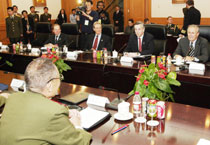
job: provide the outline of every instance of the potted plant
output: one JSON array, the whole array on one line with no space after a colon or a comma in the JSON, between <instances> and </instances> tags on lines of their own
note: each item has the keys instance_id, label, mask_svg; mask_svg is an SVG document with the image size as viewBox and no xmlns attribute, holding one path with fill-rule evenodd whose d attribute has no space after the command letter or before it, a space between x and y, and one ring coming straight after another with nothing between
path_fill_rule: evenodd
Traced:
<instances>
[{"instance_id":1,"label":"potted plant","mask_svg":"<svg viewBox=\"0 0 210 145\"><path fill-rule=\"evenodd\" d=\"M148 66L149 65L142 65L139 71L138 76L136 76L136 82L133 89L129 94L134 94L137 90L140 94L140 96L148 97L150 99L162 100L163 101L170 99L174 102L173 93L174 93L171 88L170 85L179 86L181 85L179 81L176 80L177 76L176 72L171 72L167 73L167 68L162 65L164 64L160 63L156 64L152 63Z\"/></svg>"},{"instance_id":2,"label":"potted plant","mask_svg":"<svg viewBox=\"0 0 210 145\"><path fill-rule=\"evenodd\" d=\"M40 57L47 58L48 58L52 60L52 61L56 66L60 74L61 80L65 79L64 78L62 72L63 74L63 71L71 70L71 67L67 64L64 62L64 60L58 57L54 48L53 47L52 52L48 47L47 49L47 54L44 54Z\"/></svg>"}]
</instances>

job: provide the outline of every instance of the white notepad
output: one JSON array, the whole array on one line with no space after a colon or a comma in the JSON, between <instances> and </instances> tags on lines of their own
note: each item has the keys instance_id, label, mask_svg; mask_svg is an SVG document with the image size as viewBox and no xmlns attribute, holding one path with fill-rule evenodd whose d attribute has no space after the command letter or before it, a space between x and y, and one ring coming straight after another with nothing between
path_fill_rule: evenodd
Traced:
<instances>
[{"instance_id":1,"label":"white notepad","mask_svg":"<svg viewBox=\"0 0 210 145\"><path fill-rule=\"evenodd\" d=\"M109 112L102 111L94 109L90 107L87 107L87 108L81 111L80 110L81 120L81 125L83 128L88 130L89 129L94 126L98 124L110 115Z\"/></svg>"}]
</instances>

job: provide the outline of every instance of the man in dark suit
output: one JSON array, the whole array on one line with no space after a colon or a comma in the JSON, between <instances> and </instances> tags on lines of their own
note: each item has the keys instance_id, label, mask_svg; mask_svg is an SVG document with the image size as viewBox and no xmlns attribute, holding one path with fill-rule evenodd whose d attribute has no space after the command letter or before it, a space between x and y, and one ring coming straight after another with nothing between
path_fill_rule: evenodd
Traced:
<instances>
[{"instance_id":1,"label":"man in dark suit","mask_svg":"<svg viewBox=\"0 0 210 145\"><path fill-rule=\"evenodd\" d=\"M49 39L45 42L45 46L48 47L48 46L51 47L57 47L57 46L61 47L65 45L68 47L69 45L69 41L68 43L67 37L66 35L61 33L61 30L60 25L56 24L54 24L53 27L53 32L54 34L49 36Z\"/></svg>"},{"instance_id":2,"label":"man in dark suit","mask_svg":"<svg viewBox=\"0 0 210 145\"><path fill-rule=\"evenodd\" d=\"M123 12L121 11L119 6L116 6L115 10L116 8L116 10L113 14L113 19L116 33L117 32L123 32L124 30L124 26L123 28L124 23L124 19Z\"/></svg>"},{"instance_id":3,"label":"man in dark suit","mask_svg":"<svg viewBox=\"0 0 210 145\"><path fill-rule=\"evenodd\" d=\"M111 38L103 34L102 33L102 27L101 23L97 22L96 21L93 25L93 29L95 33L96 34L90 34L88 38L88 40L86 44L85 49L90 50L90 49L95 50L103 50L103 48L107 48L108 51L111 51L112 47L111 49Z\"/></svg>"},{"instance_id":4,"label":"man in dark suit","mask_svg":"<svg viewBox=\"0 0 210 145\"><path fill-rule=\"evenodd\" d=\"M131 34L129 40L128 44L125 50L123 51L126 52L139 52L143 55L152 54L154 53L154 43L153 36L150 34L146 32L144 32L145 30L144 24L141 22L137 22L134 26L135 34Z\"/></svg>"},{"instance_id":5,"label":"man in dark suit","mask_svg":"<svg viewBox=\"0 0 210 145\"><path fill-rule=\"evenodd\" d=\"M187 32L188 36L184 38L180 39L179 43L174 54L173 53L175 59L178 57L185 57L183 58L187 61L195 61L206 62L208 59L209 58L208 53L208 42L206 39L199 36L199 27L196 25L190 25L188 28Z\"/></svg>"},{"instance_id":6,"label":"man in dark suit","mask_svg":"<svg viewBox=\"0 0 210 145\"><path fill-rule=\"evenodd\" d=\"M15 43L20 42L20 37L23 36L23 29L22 22L21 18L15 15L14 16L13 7L8 7L7 10L9 16L5 19L6 23L6 27L7 37L8 37L10 41L10 45L11 44Z\"/></svg>"},{"instance_id":7,"label":"man in dark suit","mask_svg":"<svg viewBox=\"0 0 210 145\"><path fill-rule=\"evenodd\" d=\"M48 7L44 7L44 12L40 17L40 22L51 22L51 15L52 14L48 13Z\"/></svg>"},{"instance_id":8,"label":"man in dark suit","mask_svg":"<svg viewBox=\"0 0 210 145\"><path fill-rule=\"evenodd\" d=\"M200 25L201 14L199 10L197 10L194 6L194 1L192 0L188 0L186 3L187 12L186 10L185 14L183 27L181 33L185 35L186 35L186 31L189 25L193 24Z\"/></svg>"}]
</instances>

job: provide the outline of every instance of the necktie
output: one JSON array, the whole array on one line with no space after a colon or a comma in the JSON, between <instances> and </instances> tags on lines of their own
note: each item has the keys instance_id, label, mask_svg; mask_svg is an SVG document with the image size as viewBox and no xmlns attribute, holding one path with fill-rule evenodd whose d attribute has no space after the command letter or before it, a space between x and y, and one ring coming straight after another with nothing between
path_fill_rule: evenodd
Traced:
<instances>
[{"instance_id":1,"label":"necktie","mask_svg":"<svg viewBox=\"0 0 210 145\"><path fill-rule=\"evenodd\" d=\"M98 35L96 35L95 41L93 47L94 50L96 50L98 42Z\"/></svg>"},{"instance_id":2,"label":"necktie","mask_svg":"<svg viewBox=\"0 0 210 145\"><path fill-rule=\"evenodd\" d=\"M141 38L138 38L139 42L139 52L143 51L142 50Z\"/></svg>"},{"instance_id":3,"label":"necktie","mask_svg":"<svg viewBox=\"0 0 210 145\"><path fill-rule=\"evenodd\" d=\"M189 55L189 56L194 57L194 53L193 42L190 42Z\"/></svg>"},{"instance_id":4,"label":"necktie","mask_svg":"<svg viewBox=\"0 0 210 145\"><path fill-rule=\"evenodd\" d=\"M58 36L55 36L55 42L56 44L58 40Z\"/></svg>"}]
</instances>

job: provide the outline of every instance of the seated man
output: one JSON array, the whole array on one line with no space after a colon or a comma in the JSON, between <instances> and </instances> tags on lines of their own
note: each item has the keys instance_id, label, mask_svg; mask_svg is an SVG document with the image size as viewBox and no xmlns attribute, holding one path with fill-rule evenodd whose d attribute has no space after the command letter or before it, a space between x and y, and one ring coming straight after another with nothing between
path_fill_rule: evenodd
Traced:
<instances>
[{"instance_id":1,"label":"seated man","mask_svg":"<svg viewBox=\"0 0 210 145\"><path fill-rule=\"evenodd\" d=\"M88 38L88 40L86 44L85 49L90 50L90 49L95 50L103 50L103 48L107 48L108 51L111 51L112 47L111 49L111 38L103 34L102 33L102 27L101 23L97 22L94 22L93 27L93 31L94 29L95 34L90 34Z\"/></svg>"},{"instance_id":2,"label":"seated man","mask_svg":"<svg viewBox=\"0 0 210 145\"><path fill-rule=\"evenodd\" d=\"M175 59L178 57L184 57L186 61L196 61L205 62L207 61L209 56L208 55L208 42L206 39L199 36L199 27L196 25L190 25L187 30L187 32L188 36L184 38L180 39L180 40L176 49L173 55Z\"/></svg>"},{"instance_id":3,"label":"seated man","mask_svg":"<svg viewBox=\"0 0 210 145\"><path fill-rule=\"evenodd\" d=\"M43 144L48 145L88 145L91 138L91 134L83 130L80 125L80 117L79 112L75 110L69 111L66 107L49 99L55 95L60 85L60 76L57 68L50 59L42 58L37 58L30 63L27 67L24 76L26 84L28 90L24 93L25 92L18 92L11 95L8 98L1 117L0 122L0 145L39 145Z\"/></svg>"},{"instance_id":4,"label":"seated man","mask_svg":"<svg viewBox=\"0 0 210 145\"><path fill-rule=\"evenodd\" d=\"M68 43L67 37L66 35L61 33L61 30L60 25L56 24L54 24L53 27L53 32L54 34L49 36L49 39L45 42L45 46L48 47L57 47L57 46L61 47L65 45L68 47L69 45L69 41Z\"/></svg>"},{"instance_id":5,"label":"seated man","mask_svg":"<svg viewBox=\"0 0 210 145\"><path fill-rule=\"evenodd\" d=\"M167 19L168 24L166 26L167 31L167 35L178 36L178 35L180 32L180 30L177 25L173 24L173 20L172 16L169 16Z\"/></svg>"},{"instance_id":6,"label":"seated man","mask_svg":"<svg viewBox=\"0 0 210 145\"><path fill-rule=\"evenodd\" d=\"M145 30L144 24L140 22L137 22L134 26L135 34L131 34L129 39L128 44L125 50L123 51L126 52L139 52L143 55L149 54L153 54L154 52L154 43L153 36L150 34L146 32L144 32Z\"/></svg>"},{"instance_id":7,"label":"seated man","mask_svg":"<svg viewBox=\"0 0 210 145\"><path fill-rule=\"evenodd\" d=\"M126 26L125 30L125 34L129 34L129 35L133 33L134 33L134 20L133 19L129 19L128 22L128 26Z\"/></svg>"}]
</instances>

